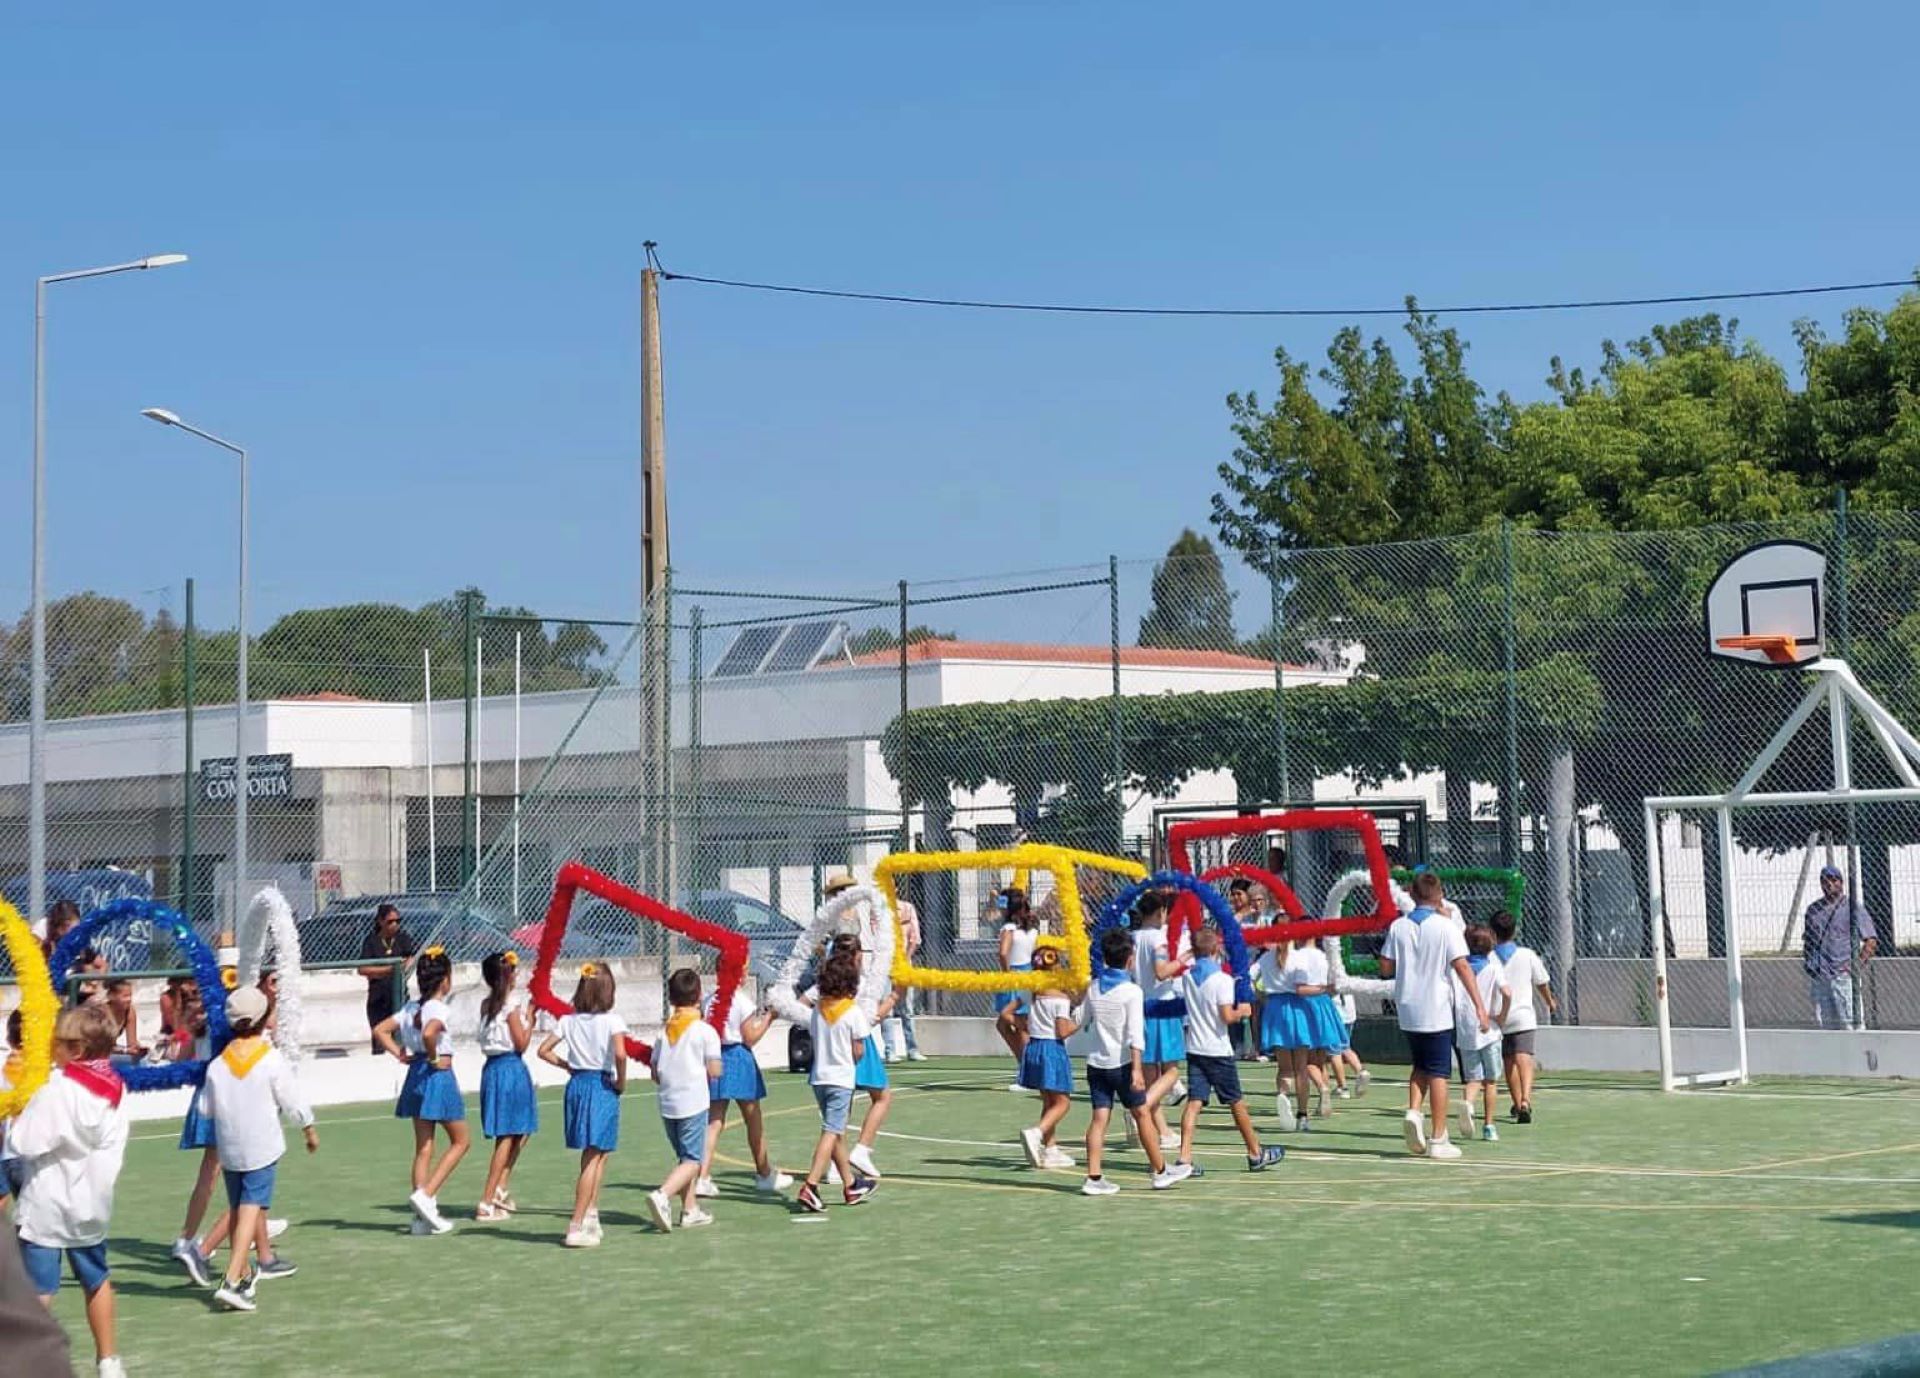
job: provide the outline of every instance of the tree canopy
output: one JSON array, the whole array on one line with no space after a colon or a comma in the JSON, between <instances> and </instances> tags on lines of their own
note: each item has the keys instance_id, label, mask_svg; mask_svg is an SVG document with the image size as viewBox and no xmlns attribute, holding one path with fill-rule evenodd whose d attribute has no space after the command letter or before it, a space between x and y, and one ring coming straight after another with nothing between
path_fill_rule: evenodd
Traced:
<instances>
[{"instance_id":1,"label":"tree canopy","mask_svg":"<svg viewBox=\"0 0 1920 1378\"><path fill-rule=\"evenodd\" d=\"M1145 647L1201 647L1225 649L1237 645L1233 614L1233 600L1218 553L1211 539L1184 528L1152 573L1150 607L1140 624L1136 643Z\"/></svg>"}]
</instances>

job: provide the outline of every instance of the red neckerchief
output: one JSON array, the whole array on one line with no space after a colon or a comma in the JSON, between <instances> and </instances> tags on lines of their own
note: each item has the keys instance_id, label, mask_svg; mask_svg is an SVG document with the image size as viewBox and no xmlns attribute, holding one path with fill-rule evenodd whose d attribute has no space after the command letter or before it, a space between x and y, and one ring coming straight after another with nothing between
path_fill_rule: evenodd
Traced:
<instances>
[{"instance_id":1,"label":"red neckerchief","mask_svg":"<svg viewBox=\"0 0 1920 1378\"><path fill-rule=\"evenodd\" d=\"M69 1061L62 1069L63 1073L91 1093L118 1108L125 1090L123 1080L107 1059Z\"/></svg>"}]
</instances>

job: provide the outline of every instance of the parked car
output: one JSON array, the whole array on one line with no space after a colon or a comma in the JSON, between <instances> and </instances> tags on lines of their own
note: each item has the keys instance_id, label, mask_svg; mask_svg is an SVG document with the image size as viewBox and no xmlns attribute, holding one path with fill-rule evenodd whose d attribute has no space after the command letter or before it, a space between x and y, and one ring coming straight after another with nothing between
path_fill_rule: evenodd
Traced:
<instances>
[{"instance_id":1,"label":"parked car","mask_svg":"<svg viewBox=\"0 0 1920 1378\"><path fill-rule=\"evenodd\" d=\"M298 924L303 963L347 961L358 959L379 907L390 902L399 908L403 929L422 945L432 942L444 947L455 961L476 961L488 954L515 946L506 915L480 906L460 904L457 893L369 894L337 900Z\"/></svg>"}]
</instances>

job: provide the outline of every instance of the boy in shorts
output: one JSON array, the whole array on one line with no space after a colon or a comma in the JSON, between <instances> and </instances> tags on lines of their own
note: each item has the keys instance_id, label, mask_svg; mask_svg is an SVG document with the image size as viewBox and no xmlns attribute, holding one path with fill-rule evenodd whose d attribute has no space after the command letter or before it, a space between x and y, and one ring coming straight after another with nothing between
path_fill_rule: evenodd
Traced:
<instances>
[{"instance_id":1,"label":"boy in shorts","mask_svg":"<svg viewBox=\"0 0 1920 1378\"><path fill-rule=\"evenodd\" d=\"M1470 967L1464 931L1437 909L1443 897L1438 877L1425 871L1415 874L1410 888L1417 907L1391 924L1379 959L1382 976L1391 980L1398 1019L1410 1053L1409 1098L1403 1126L1408 1152L1438 1160L1458 1159L1462 1153L1447 1139L1447 1110L1455 1027L1453 978L1457 978L1473 1009L1473 1028L1484 1033L1492 1026ZM1420 1112L1423 1101L1430 1102L1433 1134L1429 1137Z\"/></svg>"},{"instance_id":2,"label":"boy in shorts","mask_svg":"<svg viewBox=\"0 0 1920 1378\"><path fill-rule=\"evenodd\" d=\"M676 1163L660 1186L646 1195L648 1210L655 1227L664 1233L673 1230L672 1197L682 1197L681 1228L712 1224L713 1216L700 1207L695 1195L705 1150L711 1085L723 1072L720 1034L701 1018L702 994L698 972L683 967L670 975L667 989L672 1012L652 1052L652 1074L658 1089L658 1107L668 1141L676 1154Z\"/></svg>"},{"instance_id":3,"label":"boy in shorts","mask_svg":"<svg viewBox=\"0 0 1920 1378\"><path fill-rule=\"evenodd\" d=\"M1220 935L1212 928L1201 928L1193 934L1194 964L1184 978L1187 1011L1185 1028L1188 1098L1182 1112L1179 1159L1170 1169L1177 1179L1202 1174L1192 1163L1193 1137L1201 1109L1215 1096L1230 1110L1245 1145L1248 1171L1262 1171L1284 1158L1284 1149L1277 1145L1263 1147L1254 1128L1241 1089L1230 1033L1231 1025L1252 1017L1251 1003L1239 1001L1234 977L1219 962Z\"/></svg>"},{"instance_id":4,"label":"boy in shorts","mask_svg":"<svg viewBox=\"0 0 1920 1378\"><path fill-rule=\"evenodd\" d=\"M1477 1026L1473 1009L1463 989L1455 991L1455 1042L1464 1088L1459 1108L1459 1122L1469 1140L1475 1133L1476 1098L1484 1096L1484 1119L1479 1131L1482 1141L1497 1141L1499 1136L1494 1123L1501 1062L1501 1026L1510 1009L1511 994L1504 968L1494 952L1494 934L1487 926L1470 925L1465 935L1469 951L1468 963L1473 972L1483 1007L1489 1012L1491 1027L1483 1032Z\"/></svg>"},{"instance_id":5,"label":"boy in shorts","mask_svg":"<svg viewBox=\"0 0 1920 1378\"><path fill-rule=\"evenodd\" d=\"M1076 1017L1079 1031L1091 1030L1092 1044L1085 1062L1092 1114L1086 1140L1088 1168L1081 1192L1089 1197L1116 1194L1121 1188L1102 1174L1104 1142L1113 1104L1117 1099L1131 1117L1153 1173L1153 1188L1162 1191L1181 1179L1169 1171L1149 1119L1142 1055L1144 1047L1144 993L1129 977L1135 948L1128 932L1115 927L1102 935L1100 953L1104 966L1095 982L1088 987Z\"/></svg>"}]
</instances>

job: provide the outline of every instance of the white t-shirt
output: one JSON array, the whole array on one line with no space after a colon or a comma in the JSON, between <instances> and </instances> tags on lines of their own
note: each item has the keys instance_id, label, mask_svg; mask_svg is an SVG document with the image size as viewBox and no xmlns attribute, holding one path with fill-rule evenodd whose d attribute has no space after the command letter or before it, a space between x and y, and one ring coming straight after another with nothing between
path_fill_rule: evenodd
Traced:
<instances>
[{"instance_id":1,"label":"white t-shirt","mask_svg":"<svg viewBox=\"0 0 1920 1378\"><path fill-rule=\"evenodd\" d=\"M1158 1001L1171 998L1181 993L1183 977L1177 976L1161 979L1155 975L1155 962L1169 960L1167 934L1165 927L1145 927L1134 933L1134 978L1148 1000ZM1182 958L1190 952L1190 929L1183 932L1180 950Z\"/></svg>"},{"instance_id":2,"label":"white t-shirt","mask_svg":"<svg viewBox=\"0 0 1920 1378\"><path fill-rule=\"evenodd\" d=\"M435 1039L435 1060L454 1056L451 1006L447 1002L434 998L424 1002L411 1001L403 1008L396 1032L403 1049L415 1057L425 1054L425 1029L436 1020L443 1024Z\"/></svg>"},{"instance_id":3,"label":"white t-shirt","mask_svg":"<svg viewBox=\"0 0 1920 1378\"><path fill-rule=\"evenodd\" d=\"M572 1013L561 1018L555 1031L560 1040L563 1057L572 1071L611 1071L614 1066L612 1042L615 1037L627 1035L630 1031L626 1021L614 1011L595 1014Z\"/></svg>"},{"instance_id":4,"label":"white t-shirt","mask_svg":"<svg viewBox=\"0 0 1920 1378\"><path fill-rule=\"evenodd\" d=\"M723 1045L743 1044L742 1026L753 1013L752 1004L740 990L736 989L729 1002L725 1027L719 1036ZM709 996L703 1007L703 1015L711 1020L717 992Z\"/></svg>"},{"instance_id":5,"label":"white t-shirt","mask_svg":"<svg viewBox=\"0 0 1920 1378\"><path fill-rule=\"evenodd\" d=\"M703 1020L697 1020L682 1031L678 1040L670 1042L664 1030L653 1045L652 1070L658 1089L660 1115L668 1120L706 1114L711 1102L707 1063L721 1059L721 1041L719 1033Z\"/></svg>"},{"instance_id":6,"label":"white t-shirt","mask_svg":"<svg viewBox=\"0 0 1920 1378\"><path fill-rule=\"evenodd\" d=\"M517 997L510 997L502 1007L482 1028L480 1040L480 1052L486 1056L516 1053L509 1021L513 1013L524 1008L525 1002Z\"/></svg>"},{"instance_id":7,"label":"white t-shirt","mask_svg":"<svg viewBox=\"0 0 1920 1378\"><path fill-rule=\"evenodd\" d=\"M286 1141L279 1121L282 1115L305 1128L315 1119L296 1083L292 1067L277 1049L270 1048L243 1076L236 1074L224 1054L209 1063L204 1084L207 1112L213 1120L219 1160L223 1169L242 1173L273 1164L286 1154Z\"/></svg>"},{"instance_id":8,"label":"white t-shirt","mask_svg":"<svg viewBox=\"0 0 1920 1378\"><path fill-rule=\"evenodd\" d=\"M1504 968L1497 956L1489 956L1474 978L1489 1018L1489 1030L1485 1033L1480 1032L1472 1003L1456 976L1454 980L1455 996L1455 1037L1458 1047L1469 1050L1475 1050L1498 1043L1502 1027L1497 1018L1501 1003L1500 991L1508 989L1508 979Z\"/></svg>"},{"instance_id":9,"label":"white t-shirt","mask_svg":"<svg viewBox=\"0 0 1920 1378\"><path fill-rule=\"evenodd\" d=\"M1506 963L1507 977L1512 999L1508 1017L1501 1027L1508 1032L1521 1032L1537 1029L1538 1019L1535 1004L1536 987L1549 985L1549 976L1540 957L1530 948L1522 946L1515 949L1512 959Z\"/></svg>"},{"instance_id":10,"label":"white t-shirt","mask_svg":"<svg viewBox=\"0 0 1920 1378\"><path fill-rule=\"evenodd\" d=\"M1328 965L1325 954L1313 945L1305 948L1289 949L1280 973L1280 989L1288 993L1297 993L1301 986L1325 987L1329 984Z\"/></svg>"},{"instance_id":11,"label":"white t-shirt","mask_svg":"<svg viewBox=\"0 0 1920 1378\"><path fill-rule=\"evenodd\" d=\"M1144 1051L1144 996L1138 984L1128 981L1115 986L1111 991L1103 992L1096 986L1090 987L1080 1006L1079 1022L1087 1028L1093 1044L1086 1056L1088 1066L1113 1069L1130 1065L1134 1049Z\"/></svg>"},{"instance_id":12,"label":"white t-shirt","mask_svg":"<svg viewBox=\"0 0 1920 1378\"><path fill-rule=\"evenodd\" d=\"M1058 992L1048 992L1035 995L1030 1004L1028 1014L1028 1035L1030 1039L1058 1040L1055 1018L1072 1019L1073 1009L1070 997Z\"/></svg>"},{"instance_id":13,"label":"white t-shirt","mask_svg":"<svg viewBox=\"0 0 1920 1378\"><path fill-rule=\"evenodd\" d=\"M115 1188L128 1138L128 1116L123 1098L116 1106L57 1069L5 1129L11 1156L22 1160L26 1177L14 1206L14 1227L24 1240L50 1248L85 1248L103 1242L111 1215Z\"/></svg>"},{"instance_id":14,"label":"white t-shirt","mask_svg":"<svg viewBox=\"0 0 1920 1378\"><path fill-rule=\"evenodd\" d=\"M1451 963L1468 955L1463 929L1444 917L1427 910L1427 918L1419 923L1408 917L1397 918L1388 930L1381 957L1394 963L1393 994L1400 1029L1410 1032L1448 1032L1454 1027L1453 986L1450 975Z\"/></svg>"},{"instance_id":15,"label":"white t-shirt","mask_svg":"<svg viewBox=\"0 0 1920 1378\"><path fill-rule=\"evenodd\" d=\"M1235 982L1233 977L1223 969L1213 973L1203 982L1196 982L1190 972L1182 978L1187 1008L1185 1039L1188 1052L1202 1056L1232 1057L1233 1049L1227 1025L1222 1015L1222 1008L1234 1005Z\"/></svg>"},{"instance_id":16,"label":"white t-shirt","mask_svg":"<svg viewBox=\"0 0 1920 1378\"><path fill-rule=\"evenodd\" d=\"M814 1057L810 1083L817 1086L853 1088L855 1084L855 1068L861 1055L865 1041L872 1034L872 1022L856 1002L847 1008L837 1020L830 1021L817 1005L811 1019L814 1048Z\"/></svg>"},{"instance_id":17,"label":"white t-shirt","mask_svg":"<svg viewBox=\"0 0 1920 1378\"><path fill-rule=\"evenodd\" d=\"M1010 934L1007 951L1007 959L1010 967L1030 966L1039 934L1037 928L1024 928L1012 922L1003 923L1001 931L1004 938Z\"/></svg>"}]
</instances>

